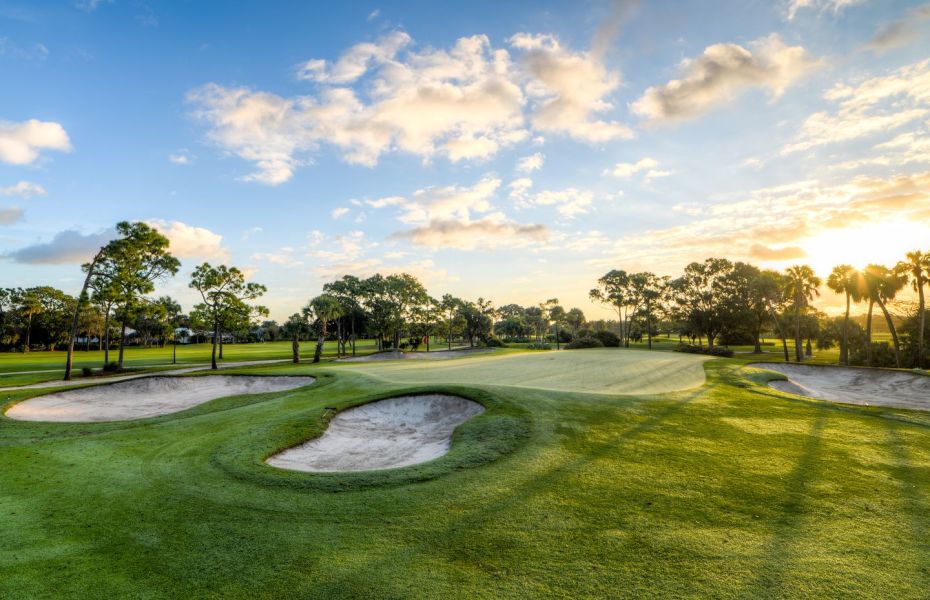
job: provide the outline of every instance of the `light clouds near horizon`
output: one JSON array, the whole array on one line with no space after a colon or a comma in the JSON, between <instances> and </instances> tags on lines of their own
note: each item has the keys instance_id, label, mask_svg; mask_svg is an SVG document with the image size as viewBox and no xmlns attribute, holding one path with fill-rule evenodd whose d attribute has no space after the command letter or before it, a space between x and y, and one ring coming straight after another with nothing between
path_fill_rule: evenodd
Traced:
<instances>
[{"instance_id":1,"label":"light clouds near horizon","mask_svg":"<svg viewBox=\"0 0 930 600\"><path fill-rule=\"evenodd\" d=\"M203 260L235 264L269 287L267 302L278 319L294 312L334 276L408 271L422 278L431 292L530 304L554 296L595 316L607 314L586 299L595 279L611 267L676 275L688 262L718 255L774 268L808 262L824 277L834 264L892 263L916 247L930 251L930 140L930 3L856 0L791 0L767 4L595 2L572 8L560 3L444 6L429 14L413 3L318 9L300 4L241 3L219 21L196 6L159 7L114 0L45 8L0 1L0 72L11 95L0 95L0 286L51 284L75 292L83 263L119 220L144 220L166 234L186 269L163 290L190 304L185 276ZM827 292L822 304L837 304Z\"/></svg>"}]
</instances>

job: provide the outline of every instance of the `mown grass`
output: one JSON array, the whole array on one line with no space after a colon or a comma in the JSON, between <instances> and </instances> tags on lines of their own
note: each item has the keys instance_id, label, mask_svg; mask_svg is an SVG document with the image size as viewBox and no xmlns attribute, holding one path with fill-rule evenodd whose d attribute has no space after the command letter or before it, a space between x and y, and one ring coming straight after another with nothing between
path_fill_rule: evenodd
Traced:
<instances>
[{"instance_id":1,"label":"mown grass","mask_svg":"<svg viewBox=\"0 0 930 600\"><path fill-rule=\"evenodd\" d=\"M249 372L311 374L321 377L320 385L284 393L217 400L185 412L140 422L73 425L0 421L0 597L293 598L760 597L925 597L930 581L930 420L922 413L805 401L763 387L769 375L729 359L706 362L708 380L702 387L658 396L616 396L474 384L457 391L496 403L490 412L525 424L509 448L488 460L453 464L481 445L474 435L459 435L444 467L424 481L365 481L339 488L296 484L290 475L257 463L270 451L320 429L327 408L424 387L387 382L344 367L270 366ZM4 405L34 392L0 395ZM470 434L494 432L475 421Z\"/></svg>"},{"instance_id":2,"label":"mown grass","mask_svg":"<svg viewBox=\"0 0 930 600\"><path fill-rule=\"evenodd\" d=\"M14 352L0 352L0 386L6 387L59 379L63 373L67 353L60 351L33 351L28 353ZM177 364L173 364L173 348L170 344L163 348L155 347L150 348L131 346L125 349L124 368L131 370L153 370L210 364L212 344L178 344L177 349ZM242 344L225 344L224 349L224 362L230 362L287 359L292 357L291 341ZM88 367L99 370L104 364L104 352L97 350L84 351L78 348L74 355L75 379L81 379L81 368ZM376 351L376 340L358 340L355 348L359 355L369 354ZM312 359L315 342L302 342L300 351L302 360ZM327 358L335 357L337 345L333 342L327 342L324 347L323 356ZM118 350L113 348L110 352L110 361L117 361ZM32 373L28 371L47 371Z\"/></svg>"}]
</instances>

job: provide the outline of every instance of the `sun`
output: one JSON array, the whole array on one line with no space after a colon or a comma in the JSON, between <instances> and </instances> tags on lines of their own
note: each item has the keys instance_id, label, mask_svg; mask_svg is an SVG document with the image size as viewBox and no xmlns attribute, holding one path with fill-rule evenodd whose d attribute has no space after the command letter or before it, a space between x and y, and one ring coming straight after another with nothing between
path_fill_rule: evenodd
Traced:
<instances>
[{"instance_id":1,"label":"sun","mask_svg":"<svg viewBox=\"0 0 930 600\"><path fill-rule=\"evenodd\" d=\"M856 228L828 229L800 243L801 248L806 252L808 258L800 260L811 265L818 274L824 277L837 265L848 264L858 269L864 268L867 264L882 264L890 267L903 259L908 251L930 247L930 228L927 224L898 220L865 224Z\"/></svg>"}]
</instances>

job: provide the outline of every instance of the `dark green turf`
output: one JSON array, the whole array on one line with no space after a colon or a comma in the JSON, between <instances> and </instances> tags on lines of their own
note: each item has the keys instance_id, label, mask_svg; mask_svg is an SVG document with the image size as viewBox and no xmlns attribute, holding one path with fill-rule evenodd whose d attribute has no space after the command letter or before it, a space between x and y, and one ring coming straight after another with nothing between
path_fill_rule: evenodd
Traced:
<instances>
[{"instance_id":1,"label":"dark green turf","mask_svg":"<svg viewBox=\"0 0 930 600\"><path fill-rule=\"evenodd\" d=\"M319 385L289 392L217 400L184 412L139 422L71 425L0 421L0 598L208 598L791 597L926 597L930 584L930 419L923 413L802 401L762 386L769 375L725 359L707 363L708 381L702 388L655 397L619 397L488 386L437 389L464 394L486 404L490 410L459 429L450 455L413 469L345 477L285 473L260 464L269 453L321 430L329 406L335 408L423 387L390 385L341 368L274 366L249 371L320 375ZM6 405L28 393L0 395Z\"/></svg>"}]
</instances>

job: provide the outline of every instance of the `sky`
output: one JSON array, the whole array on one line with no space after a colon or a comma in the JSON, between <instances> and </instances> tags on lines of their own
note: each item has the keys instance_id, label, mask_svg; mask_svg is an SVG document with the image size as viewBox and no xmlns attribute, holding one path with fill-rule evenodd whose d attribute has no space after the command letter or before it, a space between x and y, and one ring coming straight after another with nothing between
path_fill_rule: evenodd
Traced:
<instances>
[{"instance_id":1,"label":"sky","mask_svg":"<svg viewBox=\"0 0 930 600\"><path fill-rule=\"evenodd\" d=\"M358 2L346 3L101 0L0 2L0 286L52 285L76 294L81 284L80 266L110 237L118 220L142 220L163 231L183 265L177 277L157 288L191 306L190 271L203 261L235 265L269 289L264 301L278 320L300 309L326 282L346 274L408 272L420 277L431 293L530 305L553 297L594 317L610 314L589 302L587 293L610 268L678 275L687 263L716 255L773 269L807 262L824 278L835 264L895 263L907 251L930 245L930 4L889 0L806 0L709 2ZM822 304L837 307L840 299L825 291Z\"/></svg>"}]
</instances>

